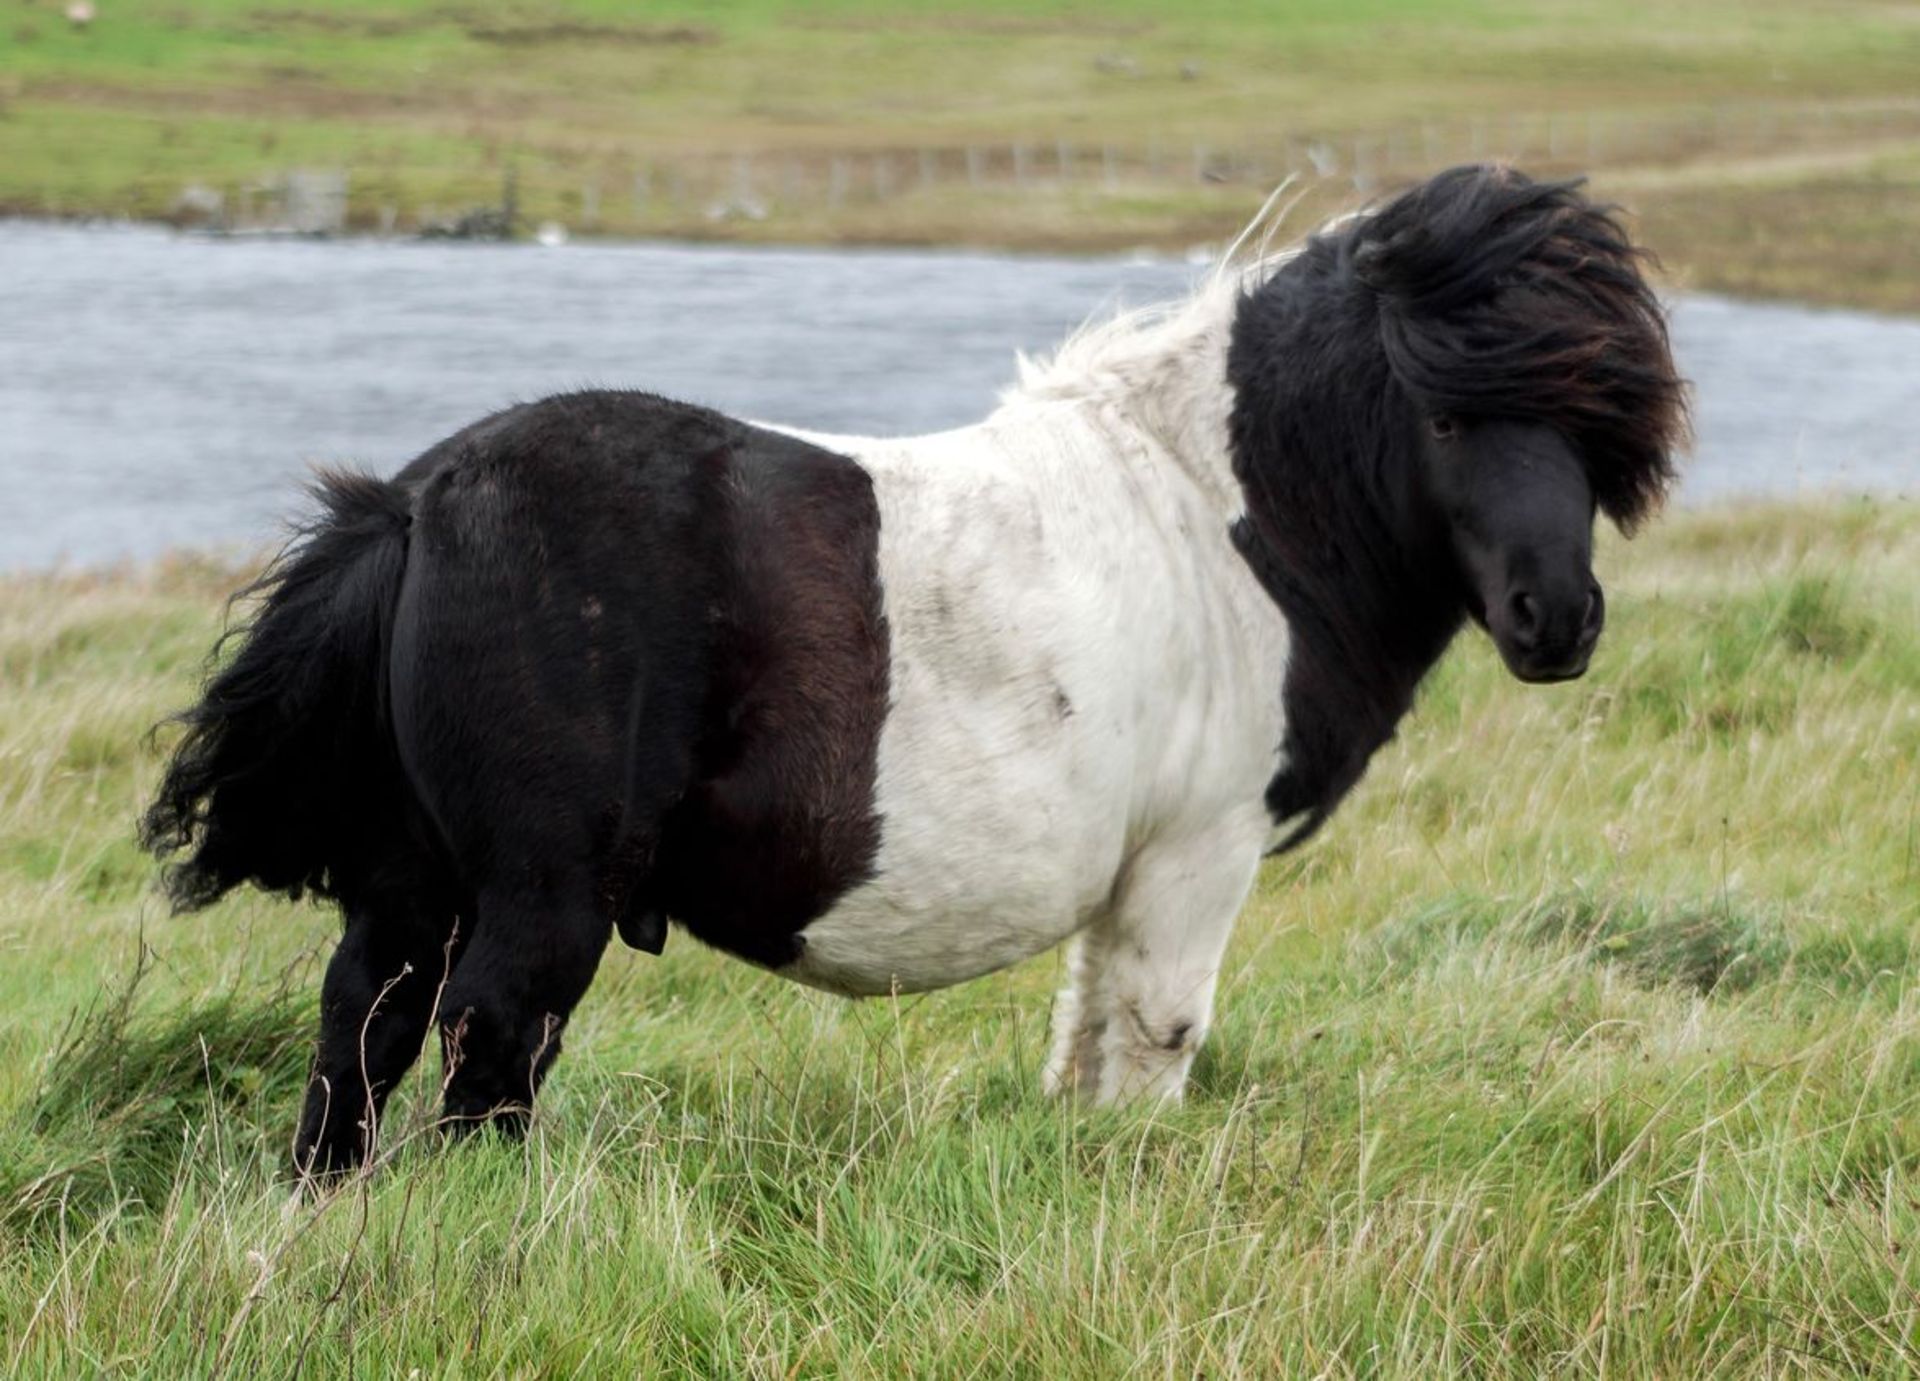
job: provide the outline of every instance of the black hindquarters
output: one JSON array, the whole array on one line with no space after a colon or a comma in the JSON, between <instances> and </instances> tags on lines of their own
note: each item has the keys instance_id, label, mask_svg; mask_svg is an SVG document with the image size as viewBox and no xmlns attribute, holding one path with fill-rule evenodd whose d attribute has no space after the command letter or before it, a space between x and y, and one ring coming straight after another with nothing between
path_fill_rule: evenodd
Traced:
<instances>
[{"instance_id":1,"label":"black hindquarters","mask_svg":"<svg viewBox=\"0 0 1920 1381\"><path fill-rule=\"evenodd\" d=\"M645 941L668 914L707 940L768 966L793 958L797 931L869 871L879 837L873 802L875 751L887 693L886 641L877 574L878 514L867 474L844 457L701 410L638 394L584 393L549 400L492 419L422 458L401 477L416 489L412 556L396 619L392 663L394 729L407 770L478 910L443 1006L457 1040L449 1112L477 1116L530 1099L614 926Z\"/></svg>"}]
</instances>

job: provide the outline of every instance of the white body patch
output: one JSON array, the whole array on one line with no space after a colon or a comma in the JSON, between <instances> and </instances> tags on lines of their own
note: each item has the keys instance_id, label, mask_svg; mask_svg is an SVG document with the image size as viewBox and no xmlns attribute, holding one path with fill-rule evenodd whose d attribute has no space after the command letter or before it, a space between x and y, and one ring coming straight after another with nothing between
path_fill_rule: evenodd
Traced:
<instances>
[{"instance_id":1,"label":"white body patch","mask_svg":"<svg viewBox=\"0 0 1920 1381\"><path fill-rule=\"evenodd\" d=\"M1262 794L1277 765L1287 641L1284 620L1231 543L1228 530L1243 508L1228 456L1225 351L1232 295L1217 292L1150 329L1111 329L1068 347L1051 372L1030 380L979 426L902 441L802 434L859 462L873 478L880 514L879 563L891 650L890 707L878 747L877 806L882 832L874 875L802 931L803 954L784 974L836 992L872 994L943 987L1018 962L1123 909L1129 878L1176 850L1188 882L1154 897L1154 926L1206 935L1207 997L1226 931L1249 888L1267 830ZM1191 963L1175 980L1193 987Z\"/></svg>"}]
</instances>

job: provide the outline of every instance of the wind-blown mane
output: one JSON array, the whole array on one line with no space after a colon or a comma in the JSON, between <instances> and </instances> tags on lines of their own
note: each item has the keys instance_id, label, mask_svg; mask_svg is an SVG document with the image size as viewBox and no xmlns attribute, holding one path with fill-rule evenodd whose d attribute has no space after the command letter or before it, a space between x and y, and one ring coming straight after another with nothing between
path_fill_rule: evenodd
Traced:
<instances>
[{"instance_id":1,"label":"wind-blown mane","mask_svg":"<svg viewBox=\"0 0 1920 1381\"><path fill-rule=\"evenodd\" d=\"M1159 381L1185 374L1191 352L1215 344L1222 346L1238 301L1301 251L1298 245L1274 253L1270 250L1297 198L1285 200L1292 182L1281 183L1231 244L1186 295L1090 317L1043 356L1017 355L1018 381L1003 393L1001 401L1081 399L1103 395L1136 399L1143 389L1150 393Z\"/></svg>"},{"instance_id":2,"label":"wind-blown mane","mask_svg":"<svg viewBox=\"0 0 1920 1381\"><path fill-rule=\"evenodd\" d=\"M1298 247L1269 252L1292 204L1281 201L1289 186L1282 183L1231 246L1185 295L1090 318L1042 357L1018 355L1018 380L1001 395L1002 408L1055 403L1090 404L1117 421L1120 430L1158 437L1169 456L1229 511L1238 511L1242 501L1221 442L1226 433L1231 400L1223 368L1238 304L1300 252Z\"/></svg>"},{"instance_id":3,"label":"wind-blown mane","mask_svg":"<svg viewBox=\"0 0 1920 1381\"><path fill-rule=\"evenodd\" d=\"M1612 207L1588 202L1576 182L1536 182L1511 169L1472 167L1441 174L1344 230L1312 241L1307 255L1334 277L1371 291L1377 314L1378 337L1396 382L1430 413L1533 419L1554 426L1584 456L1599 507L1626 532L1656 509L1675 475L1669 458L1687 434L1684 386L1673 369L1664 312L1639 269L1647 254L1632 244Z\"/></svg>"},{"instance_id":4,"label":"wind-blown mane","mask_svg":"<svg viewBox=\"0 0 1920 1381\"><path fill-rule=\"evenodd\" d=\"M1283 258L1238 265L1223 263L1210 271L1185 296L1116 311L1081 325L1043 356L1018 355L1018 382L1003 393L1001 401L1079 399L1105 394L1132 396L1152 377L1177 370L1185 346L1225 333L1239 297L1270 275Z\"/></svg>"},{"instance_id":5,"label":"wind-blown mane","mask_svg":"<svg viewBox=\"0 0 1920 1381\"><path fill-rule=\"evenodd\" d=\"M1430 413L1536 419L1554 425L1584 454L1600 508L1629 534L1657 508L1674 479L1671 457L1689 437L1684 386L1673 368L1664 311L1639 269L1652 257L1628 238L1614 207L1588 202L1578 181L1537 182L1508 167L1476 166L1450 170L1379 208L1338 217L1301 245L1268 252L1288 208L1271 201L1188 295L1090 320L1043 357L1020 356L1018 380L1002 401L1124 396L1136 400L1160 379L1184 378L1183 355L1208 345L1231 327L1235 307L1293 263L1372 310L1373 333L1394 382Z\"/></svg>"},{"instance_id":6,"label":"wind-blown mane","mask_svg":"<svg viewBox=\"0 0 1920 1381\"><path fill-rule=\"evenodd\" d=\"M1232 325L1237 305L1288 269L1318 281L1326 298L1346 298L1391 382L1428 414L1535 419L1553 425L1582 453L1600 509L1629 535L1658 508L1675 477L1671 457L1689 438L1685 387L1673 367L1664 310L1640 269L1652 256L1631 242L1614 207L1590 202L1576 181L1538 182L1502 165L1453 169L1372 210L1342 216L1296 247L1268 252L1287 210L1275 197L1188 295L1091 320L1042 358L1020 357L1019 378L1003 401L1112 397L1150 403L1158 390L1192 382L1189 357L1216 346ZM1300 357L1279 366L1314 375L1314 361ZM1190 400L1168 400L1174 411Z\"/></svg>"}]
</instances>

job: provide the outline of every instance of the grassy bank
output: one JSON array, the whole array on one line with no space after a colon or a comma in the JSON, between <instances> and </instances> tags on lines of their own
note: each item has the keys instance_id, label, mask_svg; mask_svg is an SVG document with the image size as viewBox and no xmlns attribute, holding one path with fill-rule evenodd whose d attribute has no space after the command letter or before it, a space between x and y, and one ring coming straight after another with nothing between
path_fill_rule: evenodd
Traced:
<instances>
[{"instance_id":1,"label":"grassy bank","mask_svg":"<svg viewBox=\"0 0 1920 1381\"><path fill-rule=\"evenodd\" d=\"M1920 265L1908 251L1920 229L1920 27L1905 8L1871 1L1701 0L1681 8L1645 0L1405 0L1085 4L980 0L942 6L863 0L795 5L664 0L637 12L605 0L562 0L484 9L384 0L317 7L297 0L202 0L174 7L111 6L85 31L68 26L51 0L0 0L0 207L37 213L167 215L195 182L236 212L293 167L345 168L353 225L403 229L498 199L511 167L526 221L556 219L588 232L1071 248L1178 247L1231 234L1286 169L1316 169L1305 188L1316 213L1441 163L1505 154L1553 171L1594 171L1601 189L1638 207L1680 281L1692 286L1920 310Z\"/></svg>"},{"instance_id":2,"label":"grassy bank","mask_svg":"<svg viewBox=\"0 0 1920 1381\"><path fill-rule=\"evenodd\" d=\"M875 1376L1368 1375L1910 1375L1920 1360L1920 988L1914 969L1920 869L1920 515L1908 504L1686 513L1601 554L1614 620L1587 680L1545 690L1511 683L1481 638L1456 648L1352 802L1314 845L1267 868L1228 957L1220 1019L1186 1107L1161 1113L1072 1113L1034 1092L1055 958L929 998L851 1006L804 992L674 938L660 960L615 949L581 1011L531 1144L434 1151L424 1129L431 1076L405 1093L381 1174L321 1203L291 1201L277 1176L291 1130L327 917L313 909L243 899L193 919L161 915L129 826L157 766L143 729L188 694L231 575L190 561L123 577L9 580L0 591L0 1281L0 1363L11 1376L234 1374Z\"/></svg>"}]
</instances>

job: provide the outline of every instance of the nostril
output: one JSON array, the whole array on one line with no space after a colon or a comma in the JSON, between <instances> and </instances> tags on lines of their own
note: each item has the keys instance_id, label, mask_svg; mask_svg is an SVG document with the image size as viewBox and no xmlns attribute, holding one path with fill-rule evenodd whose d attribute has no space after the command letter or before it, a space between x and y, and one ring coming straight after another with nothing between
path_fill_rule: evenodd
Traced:
<instances>
[{"instance_id":1,"label":"nostril","mask_svg":"<svg viewBox=\"0 0 1920 1381\"><path fill-rule=\"evenodd\" d=\"M1583 614L1581 626L1583 635L1590 639L1598 635L1604 623L1605 615L1605 602L1603 592L1597 583L1590 585Z\"/></svg>"},{"instance_id":2,"label":"nostril","mask_svg":"<svg viewBox=\"0 0 1920 1381\"><path fill-rule=\"evenodd\" d=\"M1519 638L1531 639L1538 629L1540 621L1540 607L1536 598L1528 591L1515 591L1509 596L1508 605L1510 628L1512 635Z\"/></svg>"}]
</instances>

